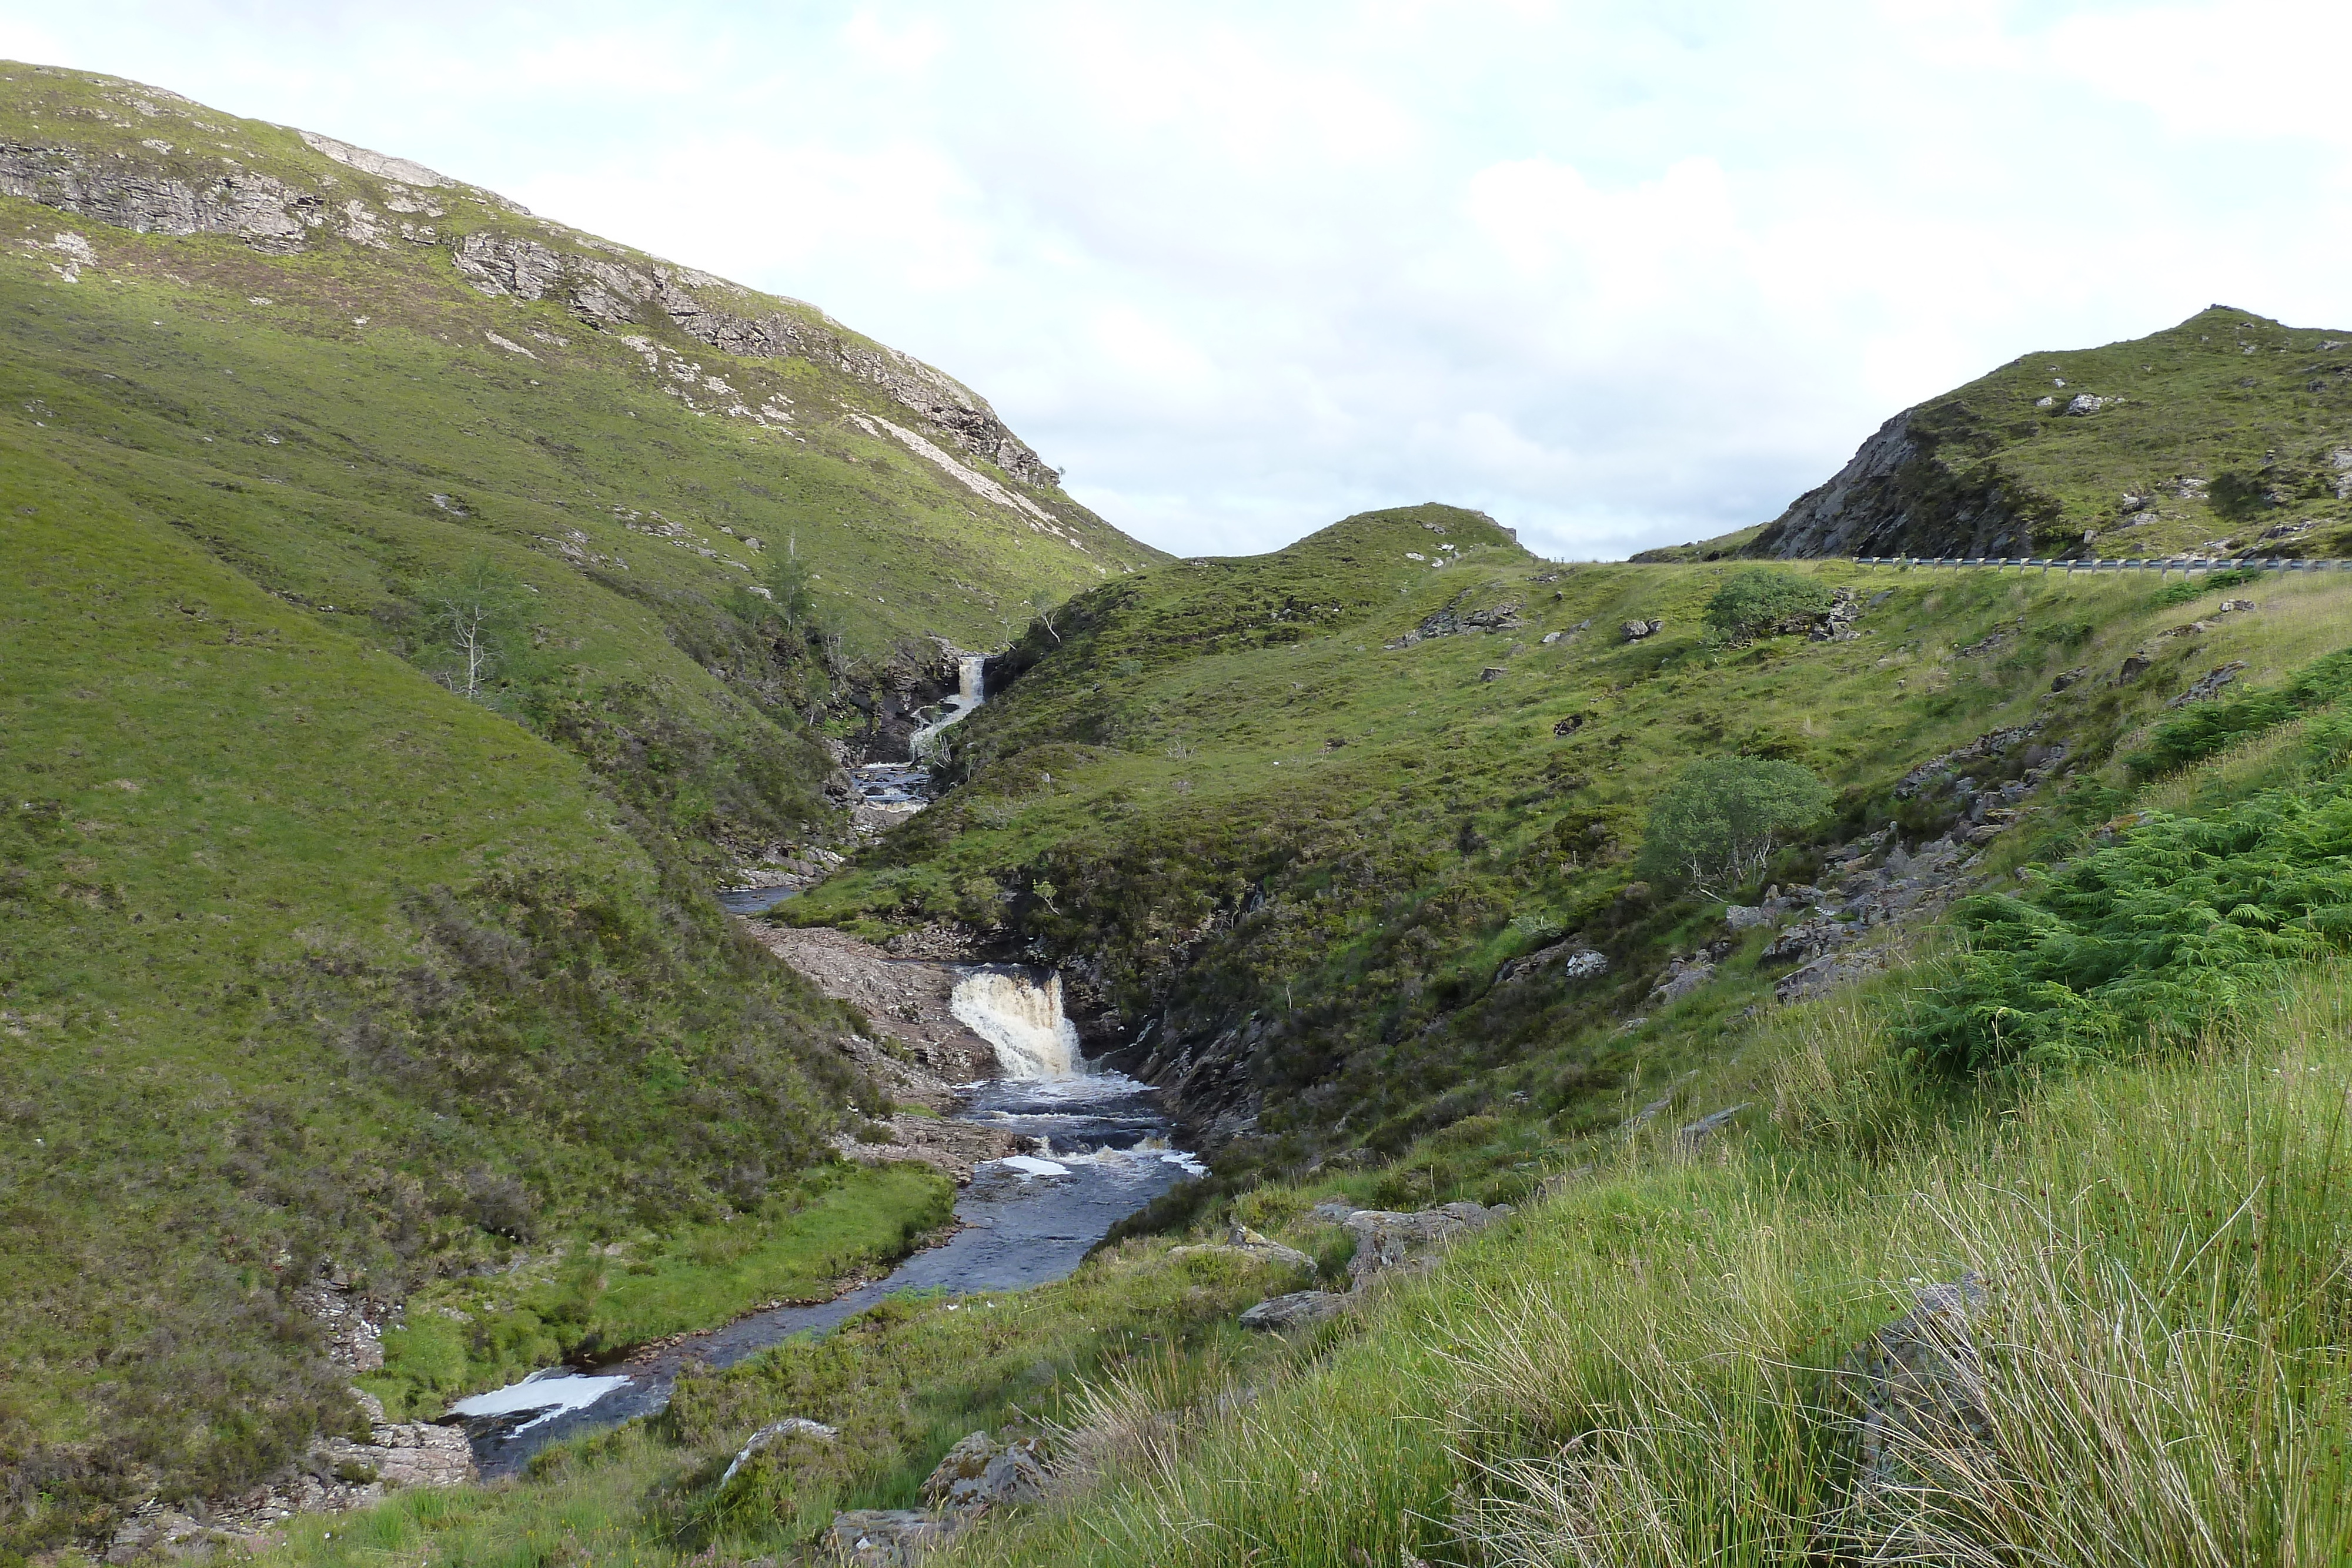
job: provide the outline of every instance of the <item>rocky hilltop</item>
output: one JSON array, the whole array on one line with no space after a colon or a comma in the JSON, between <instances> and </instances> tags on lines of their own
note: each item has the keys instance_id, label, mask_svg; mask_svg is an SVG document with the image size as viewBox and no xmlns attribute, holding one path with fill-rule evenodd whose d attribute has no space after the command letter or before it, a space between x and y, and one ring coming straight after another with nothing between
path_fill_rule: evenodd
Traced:
<instances>
[{"instance_id":1,"label":"rocky hilltop","mask_svg":"<svg viewBox=\"0 0 2352 1568\"><path fill-rule=\"evenodd\" d=\"M2298 329L2218 304L2160 333L2091 350L2032 351L1964 386L1892 416L1838 472L1761 529L1635 556L1636 560L1713 559L1737 555L1789 559L1851 556L2096 558L2253 554L2282 557L2352 555L2352 331Z\"/></svg>"}]
</instances>

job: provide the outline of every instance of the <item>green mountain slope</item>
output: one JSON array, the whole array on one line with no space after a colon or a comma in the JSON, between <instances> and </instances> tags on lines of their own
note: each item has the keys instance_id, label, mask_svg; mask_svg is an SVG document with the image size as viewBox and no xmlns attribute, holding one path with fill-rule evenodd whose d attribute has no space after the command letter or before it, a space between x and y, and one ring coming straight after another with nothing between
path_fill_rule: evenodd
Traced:
<instances>
[{"instance_id":1,"label":"green mountain slope","mask_svg":"<svg viewBox=\"0 0 2352 1568\"><path fill-rule=\"evenodd\" d=\"M1845 556L2151 558L2177 555L2352 557L2352 332L2296 328L2217 305L2163 332L2093 349L2031 352L1962 387L1899 413L1863 445L1846 466L1765 528L1637 557L1665 561L1738 554L1790 559Z\"/></svg>"},{"instance_id":2,"label":"green mountain slope","mask_svg":"<svg viewBox=\"0 0 2352 1568\"><path fill-rule=\"evenodd\" d=\"M1219 1058L1264 1088L1257 1134L1234 1126L1196 1215L1103 1248L1066 1282L997 1298L898 1299L829 1335L686 1381L664 1419L546 1455L528 1488L394 1501L360 1518L298 1526L277 1562L497 1561L554 1542L583 1561L783 1561L883 1531L866 1510L923 1507L931 1467L971 1431L1035 1437L1053 1474L1041 1499L972 1521L931 1561L1008 1564L1480 1563L2335 1561L2349 1542L2338 1277L2349 1248L2342 1115L2352 862L2346 584L2331 574L2216 585L1804 568L1864 589L1852 642L1778 635L1710 648L1683 628L1733 567L1546 569L1475 514L1425 507L1352 518L1290 553L1158 569L1082 599L1017 651L1030 670L958 733L968 782L814 896L888 929L958 912L1119 995L1132 983L1172 1030L1186 1009L1270 1021L1248 1054ZM1621 850L1681 758L1746 741L1804 758L1841 786L1833 815L1764 875L1819 879L1757 925L1663 887L1630 899ZM1932 847L1958 804L2016 786L2015 809L1965 831L1948 903L1885 924L1886 967L1807 993L1766 947ZM1331 1316L1276 1333L1244 1328L1241 1308L1290 1291L1342 1291L1366 1242L1332 1215L1464 1201L1515 1205L1434 1260L1324 1298ZM1581 904L1609 974L1500 968ZM1534 635L1599 610L1667 625L1636 642ZM838 1426L839 1441L778 1443L736 1465L751 1436L793 1416ZM1660 999L1657 964L1728 939L1709 972ZM1516 598L1528 625L1488 632L1457 627ZM1309 1053L1336 1040L1347 1054L1318 1081ZM1363 1129L1361 1157L1307 1159ZM1230 1246L1237 1224L1297 1250ZM1391 977L1360 956L1402 952Z\"/></svg>"},{"instance_id":3,"label":"green mountain slope","mask_svg":"<svg viewBox=\"0 0 2352 1568\"><path fill-rule=\"evenodd\" d=\"M708 889L739 860L848 837L840 756L904 736L911 708L954 674L941 645L989 646L1030 618L1030 596L1096 583L1155 558L1063 497L1050 470L968 389L822 316L560 227L434 172L108 78L0 64L0 1553L58 1544L149 1496L215 1497L251 1485L353 1407L309 1297L329 1279L395 1352L375 1388L398 1412L562 1354L712 1321L898 1251L941 1214L931 1175L840 1172L827 1143L873 1096L838 1047L860 1024L728 927Z\"/></svg>"},{"instance_id":4,"label":"green mountain slope","mask_svg":"<svg viewBox=\"0 0 2352 1568\"><path fill-rule=\"evenodd\" d=\"M1615 1120L1630 1092L1674 1076L1695 1036L1661 1042L1646 1023L1674 958L1714 964L1715 981L1675 1006L1734 1012L1794 967L1759 932L1721 943L1720 904L1657 879L1636 862L1652 805L1682 766L1704 756L1741 755L1800 764L1831 786L1832 809L1741 894L1815 882L1891 829L1915 847L2030 811L2105 813L2109 797L2045 778L2053 758L2095 764L2134 725L2225 664L2271 674L2322 649L2352 582L2263 580L2260 612L2210 613L2233 590L2031 574L1877 572L1838 564L1795 569L1823 591L1850 588L1858 614L1840 638L1715 642L1703 615L1733 566L1546 566L1479 515L1428 507L1356 517L1272 556L1161 566L1080 597L1003 663L1032 669L954 733L956 789L779 919L864 922L877 935L925 924L960 925L980 949L1050 955L1096 1009L1095 1041L1176 1094L1229 1178L1331 1158L1391 1157L1434 1129L1528 1104L1573 1131ZM1905 776L1991 733L2001 741L1919 790ZM1598 954L1600 972L1507 967L1537 951ZM1622 623L1655 620L1663 631L1629 641Z\"/></svg>"}]
</instances>

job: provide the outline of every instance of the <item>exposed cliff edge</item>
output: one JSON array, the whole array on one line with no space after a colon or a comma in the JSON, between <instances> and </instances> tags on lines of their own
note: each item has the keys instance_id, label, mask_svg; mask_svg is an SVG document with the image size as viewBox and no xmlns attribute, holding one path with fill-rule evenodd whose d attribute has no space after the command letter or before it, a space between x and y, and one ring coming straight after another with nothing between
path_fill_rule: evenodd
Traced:
<instances>
[{"instance_id":1,"label":"exposed cliff edge","mask_svg":"<svg viewBox=\"0 0 2352 1568\"><path fill-rule=\"evenodd\" d=\"M1957 400L1904 411L1887 421L1830 480L1801 497L1749 544L1745 554L1785 559L1864 555L2002 556L2033 553L2034 537L2058 526L2060 505L2004 472L1985 448L1992 445L1967 406Z\"/></svg>"}]
</instances>

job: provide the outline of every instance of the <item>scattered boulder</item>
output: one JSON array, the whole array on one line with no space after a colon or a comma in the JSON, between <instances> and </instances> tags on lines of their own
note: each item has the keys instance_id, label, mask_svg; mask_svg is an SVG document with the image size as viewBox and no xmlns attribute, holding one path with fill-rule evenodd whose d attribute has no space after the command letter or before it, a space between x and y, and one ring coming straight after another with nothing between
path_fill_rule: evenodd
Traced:
<instances>
[{"instance_id":1,"label":"scattered boulder","mask_svg":"<svg viewBox=\"0 0 2352 1568\"><path fill-rule=\"evenodd\" d=\"M1573 734L1581 728L1586 722L1585 715L1570 715L1556 722L1552 731L1556 737L1566 737Z\"/></svg>"},{"instance_id":2,"label":"scattered boulder","mask_svg":"<svg viewBox=\"0 0 2352 1568\"><path fill-rule=\"evenodd\" d=\"M924 1500L949 1511L976 1511L998 1506L1033 1503L1045 1498L1050 1479L1038 1454L1039 1439L1033 1438L1001 1444L985 1431L975 1431L953 1445L923 1485Z\"/></svg>"},{"instance_id":3,"label":"scattered boulder","mask_svg":"<svg viewBox=\"0 0 2352 1568\"><path fill-rule=\"evenodd\" d=\"M1669 1005L1702 987L1714 977L1715 965L1703 957L1683 958L1671 959L1667 969L1650 993L1647 1005L1654 1007Z\"/></svg>"},{"instance_id":4,"label":"scattered boulder","mask_svg":"<svg viewBox=\"0 0 2352 1568\"><path fill-rule=\"evenodd\" d=\"M2123 685L2135 681L2155 662L2145 653L2136 653L2126 658L2110 685Z\"/></svg>"},{"instance_id":5,"label":"scattered boulder","mask_svg":"<svg viewBox=\"0 0 2352 1568\"><path fill-rule=\"evenodd\" d=\"M1774 912L1761 906L1727 905L1724 914L1725 923L1731 931L1739 932L1772 924Z\"/></svg>"},{"instance_id":6,"label":"scattered boulder","mask_svg":"<svg viewBox=\"0 0 2352 1568\"><path fill-rule=\"evenodd\" d=\"M2085 392L2077 394L2069 400L2064 411L2068 415L2082 416L2096 413L2112 400Z\"/></svg>"},{"instance_id":7,"label":"scattered boulder","mask_svg":"<svg viewBox=\"0 0 2352 1568\"><path fill-rule=\"evenodd\" d=\"M1748 1108L1748 1103L1742 1103L1710 1113L1677 1130L1676 1144L1684 1149L1695 1149L1713 1136L1741 1112Z\"/></svg>"},{"instance_id":8,"label":"scattered boulder","mask_svg":"<svg viewBox=\"0 0 2352 1568\"><path fill-rule=\"evenodd\" d=\"M1620 629L1626 642L1637 642L1660 634L1665 626L1662 619L1626 621Z\"/></svg>"},{"instance_id":9,"label":"scattered boulder","mask_svg":"<svg viewBox=\"0 0 2352 1568\"><path fill-rule=\"evenodd\" d=\"M1486 666L1482 669L1479 679L1482 684L1494 682L1500 679L1507 674L1507 670L1500 666Z\"/></svg>"},{"instance_id":10,"label":"scattered boulder","mask_svg":"<svg viewBox=\"0 0 2352 1568\"><path fill-rule=\"evenodd\" d=\"M1605 955L1588 946L1580 937L1570 937L1507 962L1498 971L1495 982L1498 985L1558 966L1561 978L1571 983L1606 974L1610 962Z\"/></svg>"},{"instance_id":11,"label":"scattered boulder","mask_svg":"<svg viewBox=\"0 0 2352 1568\"><path fill-rule=\"evenodd\" d=\"M2053 693L2063 692L2085 678L2089 673L2087 666L2079 666L2074 669L2064 672L2053 678L2050 688Z\"/></svg>"},{"instance_id":12,"label":"scattered boulder","mask_svg":"<svg viewBox=\"0 0 2352 1568\"><path fill-rule=\"evenodd\" d=\"M1540 640L1541 645L1550 646L1561 640L1566 633L1560 631L1553 631L1544 634Z\"/></svg>"},{"instance_id":13,"label":"scattered boulder","mask_svg":"<svg viewBox=\"0 0 2352 1568\"><path fill-rule=\"evenodd\" d=\"M2235 661L2212 670L2167 704L2168 708L2177 708L2215 697L2242 672L2250 666L2243 661Z\"/></svg>"},{"instance_id":14,"label":"scattered boulder","mask_svg":"<svg viewBox=\"0 0 2352 1568\"><path fill-rule=\"evenodd\" d=\"M1180 1246L1170 1249L1167 1255L1171 1258L1190 1256L1231 1256L1259 1262L1311 1270L1315 1267L1313 1260L1297 1249L1275 1241L1248 1228L1234 1225L1224 1242Z\"/></svg>"},{"instance_id":15,"label":"scattered boulder","mask_svg":"<svg viewBox=\"0 0 2352 1568\"><path fill-rule=\"evenodd\" d=\"M2255 601L2249 599L2231 599L2221 601L2217 613L2223 614L2252 612L2256 609Z\"/></svg>"},{"instance_id":16,"label":"scattered boulder","mask_svg":"<svg viewBox=\"0 0 2352 1568\"><path fill-rule=\"evenodd\" d=\"M1319 1323L1336 1316L1345 1310L1350 1298L1340 1293L1307 1290L1278 1296L1256 1303L1239 1314L1238 1322L1243 1327L1271 1332L1276 1332Z\"/></svg>"},{"instance_id":17,"label":"scattered boulder","mask_svg":"<svg viewBox=\"0 0 2352 1568\"><path fill-rule=\"evenodd\" d=\"M1927 1286L1917 1292L1913 1310L1874 1335L1849 1357L1843 1373L1863 1407L1859 1428L1861 1480L1868 1490L1912 1485L1947 1474L1989 1441L1991 1426L1972 1322L1989 1302L1988 1291L1972 1271L1955 1282Z\"/></svg>"},{"instance_id":18,"label":"scattered boulder","mask_svg":"<svg viewBox=\"0 0 2352 1568\"><path fill-rule=\"evenodd\" d=\"M1373 1277L1400 1270L1424 1271L1434 1265L1434 1249L1441 1244L1489 1225L1514 1212L1507 1204L1486 1208L1474 1202L1456 1202L1416 1212L1361 1211L1349 1215L1343 1224L1359 1237L1357 1249L1349 1265L1353 1289L1360 1290Z\"/></svg>"},{"instance_id":19,"label":"scattered boulder","mask_svg":"<svg viewBox=\"0 0 2352 1568\"><path fill-rule=\"evenodd\" d=\"M837 1513L824 1541L835 1561L850 1568L915 1568L929 1552L949 1542L969 1521L969 1516L908 1510L862 1510Z\"/></svg>"}]
</instances>

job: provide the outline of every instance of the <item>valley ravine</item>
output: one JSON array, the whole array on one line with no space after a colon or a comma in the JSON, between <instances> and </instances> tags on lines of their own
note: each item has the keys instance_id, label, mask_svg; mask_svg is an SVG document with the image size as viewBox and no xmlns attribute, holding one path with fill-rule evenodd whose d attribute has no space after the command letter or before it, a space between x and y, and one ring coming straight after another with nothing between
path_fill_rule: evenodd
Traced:
<instances>
[{"instance_id":1,"label":"valley ravine","mask_svg":"<svg viewBox=\"0 0 2352 1568\"><path fill-rule=\"evenodd\" d=\"M1090 1071L1077 1054L1076 1030L1062 1014L1058 977L1008 966L956 966L884 960L874 961L936 981L952 977L953 1016L993 1046L1002 1077L960 1085L945 1121L968 1126L997 1146L1028 1150L980 1162L955 1204L956 1228L944 1243L913 1254L888 1275L821 1303L774 1307L605 1366L547 1368L519 1383L457 1401L449 1414L464 1422L484 1479L513 1472L547 1445L662 1410L679 1370L689 1364L730 1366L799 1333L823 1331L898 1292L916 1291L961 1294L1023 1289L1068 1276L1113 1226L1202 1166L1169 1143L1170 1123L1155 1090L1115 1071Z\"/></svg>"}]
</instances>

